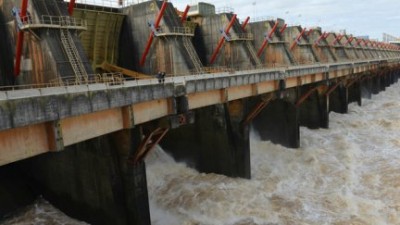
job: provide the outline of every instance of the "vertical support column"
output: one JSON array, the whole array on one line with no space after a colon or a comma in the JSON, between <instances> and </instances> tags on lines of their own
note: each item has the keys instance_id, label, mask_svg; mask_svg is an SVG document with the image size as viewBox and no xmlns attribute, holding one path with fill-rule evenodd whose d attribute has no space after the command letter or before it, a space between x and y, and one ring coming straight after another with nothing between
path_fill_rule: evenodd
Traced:
<instances>
[{"instance_id":1,"label":"vertical support column","mask_svg":"<svg viewBox=\"0 0 400 225\"><path fill-rule=\"evenodd\" d=\"M246 100L238 100L231 102L202 108L195 110L195 122L178 128L179 129L170 130L163 140L161 146L168 152L172 154L177 161L182 161L202 172L223 174L232 177L250 178L250 155L249 132L248 125L242 125L241 121L243 120L245 112Z\"/></svg>"},{"instance_id":2,"label":"vertical support column","mask_svg":"<svg viewBox=\"0 0 400 225\"><path fill-rule=\"evenodd\" d=\"M127 224L136 224L145 225L150 224L150 212L149 207L147 186L146 167L144 161L140 161L136 164L134 164L129 160L135 153L138 149L143 135L140 126L135 128L121 131L113 134L113 144L118 151L119 160L119 164L121 175L122 186L124 197L127 221Z\"/></svg>"},{"instance_id":3,"label":"vertical support column","mask_svg":"<svg viewBox=\"0 0 400 225\"><path fill-rule=\"evenodd\" d=\"M361 96L362 98L371 99L372 97L372 79L369 77L361 81Z\"/></svg>"},{"instance_id":4,"label":"vertical support column","mask_svg":"<svg viewBox=\"0 0 400 225\"><path fill-rule=\"evenodd\" d=\"M373 76L371 80L372 80L372 94L378 94L380 92L381 88L381 84L380 84L381 82L380 77L378 75L374 75L376 76Z\"/></svg>"},{"instance_id":5,"label":"vertical support column","mask_svg":"<svg viewBox=\"0 0 400 225\"><path fill-rule=\"evenodd\" d=\"M253 126L259 134L261 139L265 141L270 141L277 144L280 144L286 147L293 148L298 148L300 145L299 116L298 110L294 104L289 101L289 99L277 99L270 102L268 106L257 116L253 122Z\"/></svg>"},{"instance_id":6,"label":"vertical support column","mask_svg":"<svg viewBox=\"0 0 400 225\"><path fill-rule=\"evenodd\" d=\"M139 128L125 130L70 146L63 151L45 154L25 161L23 167L25 172L31 179L31 183L36 190L59 209L75 218L86 221L92 224L115 224L119 225L136 224L145 225L150 224L150 219L145 166L144 162L140 162L135 165L129 163L128 159L136 149L136 142L140 142L140 132Z\"/></svg>"},{"instance_id":7,"label":"vertical support column","mask_svg":"<svg viewBox=\"0 0 400 225\"><path fill-rule=\"evenodd\" d=\"M361 84L360 82L361 81L357 81L353 83L349 86L345 88L349 89L347 90L348 96L348 103L355 102L357 102L360 107L362 104Z\"/></svg>"},{"instance_id":8,"label":"vertical support column","mask_svg":"<svg viewBox=\"0 0 400 225\"><path fill-rule=\"evenodd\" d=\"M331 111L339 113L347 113L348 111L348 90L342 83L338 85L335 90L332 91L329 96L329 111ZM338 84L335 83L332 83L331 86L332 87Z\"/></svg>"},{"instance_id":9,"label":"vertical support column","mask_svg":"<svg viewBox=\"0 0 400 225\"><path fill-rule=\"evenodd\" d=\"M324 94L326 91L324 86L314 87L311 85L307 85L299 87L299 96L301 96L297 101L296 105L299 110L299 121L301 126L305 126L311 129L325 128L329 128L329 116L328 97Z\"/></svg>"}]
</instances>

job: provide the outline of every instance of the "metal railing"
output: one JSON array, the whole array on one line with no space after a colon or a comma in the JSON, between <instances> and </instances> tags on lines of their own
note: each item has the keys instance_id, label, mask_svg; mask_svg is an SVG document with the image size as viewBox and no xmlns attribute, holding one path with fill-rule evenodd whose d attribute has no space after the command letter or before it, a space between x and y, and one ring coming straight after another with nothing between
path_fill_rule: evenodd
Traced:
<instances>
[{"instance_id":1,"label":"metal railing","mask_svg":"<svg viewBox=\"0 0 400 225\"><path fill-rule=\"evenodd\" d=\"M95 6L97 11L112 12L116 12L116 9L118 9L126 7L133 5L139 4L144 2L148 2L150 0L76 0L74 4L82 4L83 8L90 9L94 8L89 6ZM64 0L64 2L70 2L70 0Z\"/></svg>"},{"instance_id":2,"label":"metal railing","mask_svg":"<svg viewBox=\"0 0 400 225\"><path fill-rule=\"evenodd\" d=\"M221 7L216 9L216 14L229 13L234 13L234 8L226 6L225 7Z\"/></svg>"},{"instance_id":3,"label":"metal railing","mask_svg":"<svg viewBox=\"0 0 400 225\"><path fill-rule=\"evenodd\" d=\"M259 22L272 21L276 22L277 18L270 16L263 16L265 17L260 17L250 18L250 22Z\"/></svg>"},{"instance_id":4,"label":"metal railing","mask_svg":"<svg viewBox=\"0 0 400 225\"><path fill-rule=\"evenodd\" d=\"M0 91L20 90L29 89L47 88L52 87L63 87L79 85L99 84L118 85L123 85L126 79L125 79L122 73L104 73L100 74L94 74L90 75L88 80L84 82L80 81L77 81L75 76L61 77L53 79L46 83L32 84L17 85L9 86L1 86Z\"/></svg>"},{"instance_id":5,"label":"metal railing","mask_svg":"<svg viewBox=\"0 0 400 225\"><path fill-rule=\"evenodd\" d=\"M194 29L193 29L189 27L173 27L171 28L167 26L163 25L159 27L158 31L157 36L176 35L189 36L194 36Z\"/></svg>"},{"instance_id":6,"label":"metal railing","mask_svg":"<svg viewBox=\"0 0 400 225\"><path fill-rule=\"evenodd\" d=\"M230 41L241 40L252 40L254 39L254 35L251 33L242 33L236 34L238 33L231 33L233 34L229 34L228 36L230 39Z\"/></svg>"},{"instance_id":7,"label":"metal railing","mask_svg":"<svg viewBox=\"0 0 400 225\"><path fill-rule=\"evenodd\" d=\"M396 57L392 58L388 58L377 60L347 60L347 61L327 63L323 62L314 62L310 65L310 61L304 61L289 65L276 63L268 63L255 66L250 65L246 67L240 66L225 66L203 67L204 74L194 69L190 71L179 73L167 74L166 78L171 81L175 79L188 78L193 77L194 80L198 76L208 76L217 77L224 73L227 75L248 73L257 73L257 71L278 71L292 69L310 69L323 66L329 68L327 67L353 66L362 63L370 65L377 64L380 60L391 61L400 61L400 57ZM0 91L6 91L30 89L34 89L54 87L65 87L79 85L101 84L105 84L109 86L116 85L123 85L128 81L133 81L137 83L137 85L150 84L159 84L157 78L141 79L125 78L122 73L104 73L102 74L96 74L90 75L87 82L78 84L74 76L59 78L52 80L48 83L7 86L0 87Z\"/></svg>"},{"instance_id":8,"label":"metal railing","mask_svg":"<svg viewBox=\"0 0 400 225\"><path fill-rule=\"evenodd\" d=\"M65 16L59 16L43 15L38 19L34 19L30 16L24 17L21 18L22 27L31 25L35 25L37 27L74 27L78 28L78 27L86 29L87 25L87 24L86 20L82 19L78 19L73 17Z\"/></svg>"}]
</instances>

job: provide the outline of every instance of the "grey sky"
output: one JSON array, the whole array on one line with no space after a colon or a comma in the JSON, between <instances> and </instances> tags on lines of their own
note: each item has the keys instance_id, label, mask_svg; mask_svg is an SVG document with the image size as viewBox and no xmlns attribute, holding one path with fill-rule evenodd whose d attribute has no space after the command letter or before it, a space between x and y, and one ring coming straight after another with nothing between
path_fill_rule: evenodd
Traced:
<instances>
[{"instance_id":1,"label":"grey sky","mask_svg":"<svg viewBox=\"0 0 400 225\"><path fill-rule=\"evenodd\" d=\"M377 38L382 40L382 33L387 33L400 38L400 0L305 0L301 1L297 0L235 0L231 1L223 0L204 0L204 1L215 5L217 9L228 6L234 8L235 12L242 21L248 16L252 18L260 18L277 17L285 19L287 24L299 24L305 27L318 26L327 31L337 31L345 29L349 33L356 35L354 36L364 35L368 35L372 38ZM183 10L187 4L193 4L199 1L191 0L169 0L179 9Z\"/></svg>"}]
</instances>

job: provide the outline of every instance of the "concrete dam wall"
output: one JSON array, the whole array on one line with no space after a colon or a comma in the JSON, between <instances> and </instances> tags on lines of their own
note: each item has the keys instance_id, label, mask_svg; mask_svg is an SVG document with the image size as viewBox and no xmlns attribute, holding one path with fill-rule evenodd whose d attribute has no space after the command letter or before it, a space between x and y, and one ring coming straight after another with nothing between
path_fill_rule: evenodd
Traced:
<instances>
[{"instance_id":1,"label":"concrete dam wall","mask_svg":"<svg viewBox=\"0 0 400 225\"><path fill-rule=\"evenodd\" d=\"M41 0L37 1L30 1L28 7L28 18L27 25L35 25L39 27L31 32L24 32L24 45L21 63L21 71L16 81L19 84L34 84L49 83L60 79L73 79L76 75L76 64L82 65L79 73L92 75L93 71L84 51L78 36L78 31L71 29L49 29L45 25L62 25L63 22L68 23L67 3L62 1L46 0ZM22 1L14 0L3 3L2 8L6 15L8 27L11 32L12 41L13 51L9 51L9 56L15 57L15 46L18 32L14 18L11 14L13 7L20 7ZM77 52L70 52L72 54L79 58L73 65L68 54L71 48ZM64 44L61 38L64 34Z\"/></svg>"},{"instance_id":2,"label":"concrete dam wall","mask_svg":"<svg viewBox=\"0 0 400 225\"><path fill-rule=\"evenodd\" d=\"M2 38L0 42L0 86L8 86L14 84L13 67L13 53L14 49L11 47L13 46L7 23L5 16L1 10L0 12L0 33L2 34Z\"/></svg>"},{"instance_id":3,"label":"concrete dam wall","mask_svg":"<svg viewBox=\"0 0 400 225\"><path fill-rule=\"evenodd\" d=\"M61 0L31 0L28 9L30 20L45 26L26 32L22 71L17 79L17 84L39 84L57 80L80 79L85 75L90 79L93 71L102 72L98 65L105 60L124 68L151 75L163 70L168 76L164 84L151 77L146 80L123 81L119 84L99 83L70 86L61 91L64 86L48 89L49 94L0 101L0 114L13 130L15 123L22 122L20 128L36 128L41 131L50 150L43 154L0 167L0 220L41 195L68 215L93 224L150 224L145 157L157 143L179 162L183 162L201 172L222 174L232 177L251 179L250 150L250 127L254 128L262 140L293 148L300 148L300 126L316 129L329 127L329 112L346 113L350 102L362 103L361 97L370 97L398 80L399 72L395 59L368 64L357 67L352 60L363 50L344 47L347 37L335 46L330 46L337 36L332 35L320 41L319 45L313 44L324 34L318 29L305 33L301 26L285 28L284 20L255 22L245 28L232 12L194 16L182 21L172 3L164 1L149 1L113 10L117 21L107 29L119 31L105 36L111 40L97 39L96 27L113 15L103 13L96 22L94 6L86 15L85 7L79 8L78 18L91 17L90 34L83 38L79 30L64 25L72 21L67 11L67 4ZM16 35L16 28L10 15L2 12L9 12L14 5L19 6L21 1L7 1L0 12L0 29L3 40L0 44L0 85L13 84L13 64ZM373 59L390 56L382 51L367 49L364 58ZM62 28L49 28L42 24L44 16L55 20ZM259 58L257 52L265 40L265 33L270 32L277 25ZM89 44L88 36L105 45L103 49ZM223 43L214 62L210 61L221 39ZM218 67L225 68L223 73L208 74L217 71ZM30 152L29 146L25 146L20 152ZM156 110L160 117L149 117ZM154 25L156 18L160 18L159 26ZM66 93L49 93L55 90ZM229 32L224 32L230 26Z\"/></svg>"}]
</instances>

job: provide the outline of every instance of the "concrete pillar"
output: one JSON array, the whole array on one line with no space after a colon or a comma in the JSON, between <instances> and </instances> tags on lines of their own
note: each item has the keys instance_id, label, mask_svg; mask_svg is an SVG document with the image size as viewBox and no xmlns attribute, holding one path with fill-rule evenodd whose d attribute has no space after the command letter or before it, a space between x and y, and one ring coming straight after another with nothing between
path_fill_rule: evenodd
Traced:
<instances>
[{"instance_id":1,"label":"concrete pillar","mask_svg":"<svg viewBox=\"0 0 400 225\"><path fill-rule=\"evenodd\" d=\"M206 107L195 110L195 122L169 131L161 143L163 149L172 154L177 161L182 161L201 172L223 174L227 176L234 177L250 178L250 156L249 133L248 125L243 125L242 122L246 114L246 100L239 100L228 103Z\"/></svg>"},{"instance_id":2,"label":"concrete pillar","mask_svg":"<svg viewBox=\"0 0 400 225\"><path fill-rule=\"evenodd\" d=\"M372 79L369 77L361 81L361 96L362 98L371 99L372 95Z\"/></svg>"},{"instance_id":3,"label":"concrete pillar","mask_svg":"<svg viewBox=\"0 0 400 225\"><path fill-rule=\"evenodd\" d=\"M385 81L385 87L388 87L392 84L391 79L391 71L389 71L385 73L383 77L384 77Z\"/></svg>"},{"instance_id":4,"label":"concrete pillar","mask_svg":"<svg viewBox=\"0 0 400 225\"><path fill-rule=\"evenodd\" d=\"M381 90L381 81L380 77L375 75L376 76L372 77L372 94L378 94Z\"/></svg>"},{"instance_id":5,"label":"concrete pillar","mask_svg":"<svg viewBox=\"0 0 400 225\"><path fill-rule=\"evenodd\" d=\"M397 83L398 79L399 81L400 71L396 70L394 72L394 83Z\"/></svg>"},{"instance_id":6,"label":"concrete pillar","mask_svg":"<svg viewBox=\"0 0 400 225\"><path fill-rule=\"evenodd\" d=\"M361 87L361 83L360 81L356 81L356 82L352 84L352 85L347 88L348 96L348 103L355 102L357 102L360 107L362 104L362 96Z\"/></svg>"},{"instance_id":7,"label":"concrete pillar","mask_svg":"<svg viewBox=\"0 0 400 225\"><path fill-rule=\"evenodd\" d=\"M0 221L7 215L27 205L32 204L39 194L35 191L30 182L20 168L21 162L15 163L0 167Z\"/></svg>"},{"instance_id":8,"label":"concrete pillar","mask_svg":"<svg viewBox=\"0 0 400 225\"><path fill-rule=\"evenodd\" d=\"M329 111L331 111L339 113L347 113L348 111L348 89L342 84L341 84L330 94L329 99ZM331 86L335 85L336 84L332 83Z\"/></svg>"},{"instance_id":9,"label":"concrete pillar","mask_svg":"<svg viewBox=\"0 0 400 225\"><path fill-rule=\"evenodd\" d=\"M270 102L268 106L257 116L253 122L253 125L255 129L259 134L262 140L268 140L274 143L284 145L282 146L293 148L297 148L300 146L299 129L299 115L298 110L295 105L286 99L277 99Z\"/></svg>"},{"instance_id":10,"label":"concrete pillar","mask_svg":"<svg viewBox=\"0 0 400 225\"><path fill-rule=\"evenodd\" d=\"M378 76L378 78L380 81L380 91L385 91L387 86L386 85L386 72L385 74Z\"/></svg>"},{"instance_id":11,"label":"concrete pillar","mask_svg":"<svg viewBox=\"0 0 400 225\"><path fill-rule=\"evenodd\" d=\"M136 149L136 144L139 143L140 131L136 129L122 131L74 145L61 152L47 154L28 160L24 165L26 172L32 179L34 185L47 200L67 214L93 224L150 224L150 219L145 166L144 161L135 165L128 163L128 158Z\"/></svg>"},{"instance_id":12,"label":"concrete pillar","mask_svg":"<svg viewBox=\"0 0 400 225\"><path fill-rule=\"evenodd\" d=\"M311 129L317 129L321 127L324 128L329 128L329 113L328 100L326 95L322 92L317 89L303 102L299 106L299 121L301 126L305 126ZM299 98L308 93L312 89L314 88L313 85L307 85L299 88Z\"/></svg>"}]
</instances>

